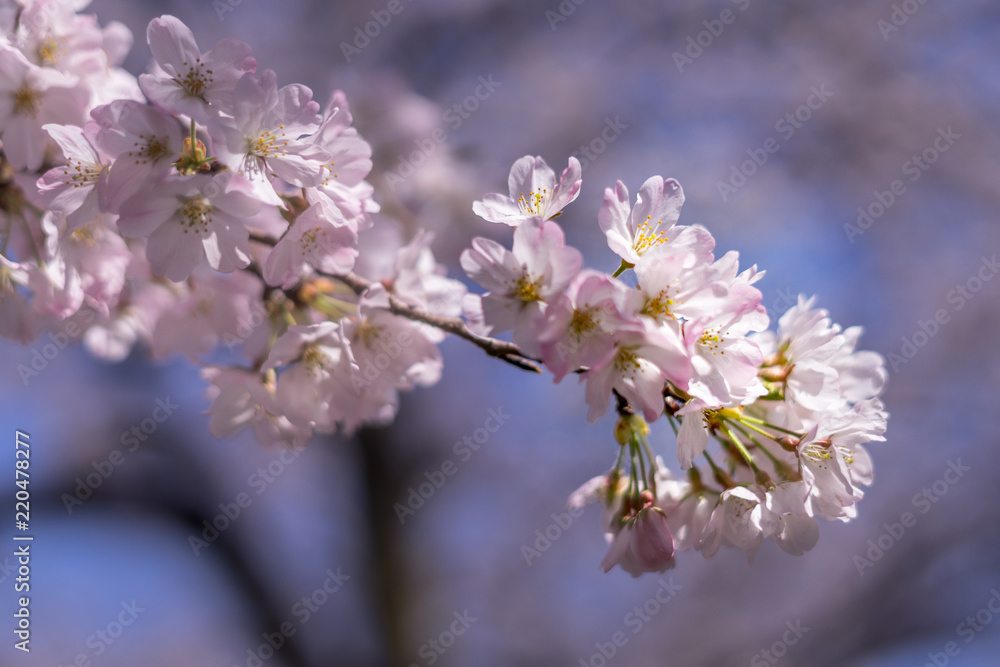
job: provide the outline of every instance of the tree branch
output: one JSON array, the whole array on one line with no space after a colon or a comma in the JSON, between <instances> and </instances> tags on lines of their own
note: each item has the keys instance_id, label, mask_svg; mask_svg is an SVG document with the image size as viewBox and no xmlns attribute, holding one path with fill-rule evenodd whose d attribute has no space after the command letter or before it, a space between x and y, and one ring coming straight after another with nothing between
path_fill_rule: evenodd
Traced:
<instances>
[{"instance_id":1,"label":"tree branch","mask_svg":"<svg viewBox=\"0 0 1000 667\"><path fill-rule=\"evenodd\" d=\"M476 335L468 327L464 321L458 318L447 318L434 315L408 303L389 292L389 310L392 314L424 323L471 342L490 355L524 370L541 374L541 369L536 360L526 355L513 343L493 338ZM359 295L371 287L374 283L352 272L343 275L327 273L317 270L317 275L336 280L342 283ZM278 240L251 232L250 240L274 247Z\"/></svg>"},{"instance_id":2,"label":"tree branch","mask_svg":"<svg viewBox=\"0 0 1000 667\"><path fill-rule=\"evenodd\" d=\"M389 292L390 313L424 323L467 340L478 346L488 354L525 370L540 373L541 370L534 360L523 354L517 346L510 342L475 335L461 319L436 316L409 304ZM371 286L372 282L351 272L341 275L317 271L318 274L340 281L349 287L357 294L361 294Z\"/></svg>"}]
</instances>

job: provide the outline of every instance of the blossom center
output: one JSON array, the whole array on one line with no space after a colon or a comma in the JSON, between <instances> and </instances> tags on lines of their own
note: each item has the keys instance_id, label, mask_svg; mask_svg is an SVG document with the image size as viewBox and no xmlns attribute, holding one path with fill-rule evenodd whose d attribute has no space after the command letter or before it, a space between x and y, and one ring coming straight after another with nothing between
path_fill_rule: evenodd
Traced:
<instances>
[{"instance_id":1,"label":"blossom center","mask_svg":"<svg viewBox=\"0 0 1000 667\"><path fill-rule=\"evenodd\" d=\"M639 359L635 352L635 348L629 347L619 349L614 359L614 367L617 372L623 375L633 375L640 367Z\"/></svg>"},{"instance_id":2,"label":"blossom center","mask_svg":"<svg viewBox=\"0 0 1000 667\"><path fill-rule=\"evenodd\" d=\"M548 193L547 189L543 188L540 190L532 190L526 195L522 192L519 196L517 202L521 211L531 215L543 216L544 206Z\"/></svg>"},{"instance_id":3,"label":"blossom center","mask_svg":"<svg viewBox=\"0 0 1000 667\"><path fill-rule=\"evenodd\" d=\"M512 294L516 298L525 304L541 300L539 285L537 281L535 280L526 272L517 279Z\"/></svg>"},{"instance_id":4,"label":"blossom center","mask_svg":"<svg viewBox=\"0 0 1000 667\"><path fill-rule=\"evenodd\" d=\"M181 220L181 224L184 228L184 233L191 231L198 233L206 233L212 221L212 212L213 208L203 196L198 196L186 201L180 209Z\"/></svg>"},{"instance_id":5,"label":"blossom center","mask_svg":"<svg viewBox=\"0 0 1000 667\"><path fill-rule=\"evenodd\" d=\"M329 163L324 165L324 169L330 173L334 179L338 179L340 174L334 172L335 162L331 160ZM329 184L329 175L322 181L321 185L325 186Z\"/></svg>"},{"instance_id":6,"label":"blossom center","mask_svg":"<svg viewBox=\"0 0 1000 667\"><path fill-rule=\"evenodd\" d=\"M248 153L265 159L273 155L285 155L283 149L289 142L284 139L285 135L283 131L278 134L269 130L260 133L257 138L249 141ZM279 125L279 131L283 129L284 125Z\"/></svg>"},{"instance_id":7,"label":"blossom center","mask_svg":"<svg viewBox=\"0 0 1000 667\"><path fill-rule=\"evenodd\" d=\"M262 132L256 137L246 137L246 152L241 167L241 172L251 176L264 174L267 159L276 156L282 156L286 154L283 149L287 146L288 141L284 139L285 132L278 133L267 130ZM279 131L285 126L279 125Z\"/></svg>"},{"instance_id":8,"label":"blossom center","mask_svg":"<svg viewBox=\"0 0 1000 667\"><path fill-rule=\"evenodd\" d=\"M103 165L92 163L86 163L69 157L66 167L63 167L63 174L66 180L66 185L71 185L75 188L92 186L97 182L104 169Z\"/></svg>"},{"instance_id":9,"label":"blossom center","mask_svg":"<svg viewBox=\"0 0 1000 667\"><path fill-rule=\"evenodd\" d=\"M37 90L25 84L12 93L15 115L26 116L34 118L39 110L41 101L41 93Z\"/></svg>"},{"instance_id":10,"label":"blossom center","mask_svg":"<svg viewBox=\"0 0 1000 667\"><path fill-rule=\"evenodd\" d=\"M315 376L320 374L320 372L325 370L330 358L320 346L316 345L309 345L304 349L303 354L302 361L309 373Z\"/></svg>"},{"instance_id":11,"label":"blossom center","mask_svg":"<svg viewBox=\"0 0 1000 667\"><path fill-rule=\"evenodd\" d=\"M66 38L59 38L49 35L38 44L36 54L39 65L51 67L55 65L63 50L63 44Z\"/></svg>"},{"instance_id":12,"label":"blossom center","mask_svg":"<svg viewBox=\"0 0 1000 667\"><path fill-rule=\"evenodd\" d=\"M206 68L204 63L202 63L199 56L195 61L194 66L184 61L183 66L189 69L183 77L175 78L175 80L184 90L188 96L198 98L204 100L204 95L207 89L214 81L213 70Z\"/></svg>"},{"instance_id":13,"label":"blossom center","mask_svg":"<svg viewBox=\"0 0 1000 667\"><path fill-rule=\"evenodd\" d=\"M93 223L89 223L84 226L71 232L71 237L77 242L89 249L94 247L97 241Z\"/></svg>"},{"instance_id":14,"label":"blossom center","mask_svg":"<svg viewBox=\"0 0 1000 667\"><path fill-rule=\"evenodd\" d=\"M154 163L167 156L169 152L167 141L157 136L152 136L148 137L143 134L139 134L139 140L134 143L136 150L127 152L128 156L135 158L136 164L143 164Z\"/></svg>"},{"instance_id":15,"label":"blossom center","mask_svg":"<svg viewBox=\"0 0 1000 667\"><path fill-rule=\"evenodd\" d=\"M802 455L809 459L820 468L824 469L828 468L828 461L833 458L833 454L828 447L818 443L813 443L803 448Z\"/></svg>"},{"instance_id":16,"label":"blossom center","mask_svg":"<svg viewBox=\"0 0 1000 667\"><path fill-rule=\"evenodd\" d=\"M304 258L320 258L323 245L321 242L327 234L326 228L316 225L304 231L299 240L301 253Z\"/></svg>"},{"instance_id":17,"label":"blossom center","mask_svg":"<svg viewBox=\"0 0 1000 667\"><path fill-rule=\"evenodd\" d=\"M375 325L366 319L360 322L356 330L355 337L363 343L366 348L371 349L375 343L380 337L385 328L384 326Z\"/></svg>"},{"instance_id":18,"label":"blossom center","mask_svg":"<svg viewBox=\"0 0 1000 667\"><path fill-rule=\"evenodd\" d=\"M668 296L668 289L663 289L654 297L647 297L640 313L659 321L664 320L668 318L675 319L671 307L677 303Z\"/></svg>"},{"instance_id":19,"label":"blossom center","mask_svg":"<svg viewBox=\"0 0 1000 667\"><path fill-rule=\"evenodd\" d=\"M721 347L725 340L721 330L721 326L706 329L701 335L698 340L699 344L703 347L705 352L709 352L712 354L720 354L724 355L725 351Z\"/></svg>"},{"instance_id":20,"label":"blossom center","mask_svg":"<svg viewBox=\"0 0 1000 667\"><path fill-rule=\"evenodd\" d=\"M634 239L633 246L637 254L641 255L650 249L666 243L669 239L659 227L663 224L662 220L651 222L651 216L647 216L646 220L639 224Z\"/></svg>"},{"instance_id":21,"label":"blossom center","mask_svg":"<svg viewBox=\"0 0 1000 667\"><path fill-rule=\"evenodd\" d=\"M753 510L759 503L741 498L734 498L732 502L733 514L737 519L743 518L743 515Z\"/></svg>"},{"instance_id":22,"label":"blossom center","mask_svg":"<svg viewBox=\"0 0 1000 667\"><path fill-rule=\"evenodd\" d=\"M598 322L597 313L598 308L591 306L581 310L574 310L570 325L570 330L573 336L578 340L591 331L596 327Z\"/></svg>"}]
</instances>

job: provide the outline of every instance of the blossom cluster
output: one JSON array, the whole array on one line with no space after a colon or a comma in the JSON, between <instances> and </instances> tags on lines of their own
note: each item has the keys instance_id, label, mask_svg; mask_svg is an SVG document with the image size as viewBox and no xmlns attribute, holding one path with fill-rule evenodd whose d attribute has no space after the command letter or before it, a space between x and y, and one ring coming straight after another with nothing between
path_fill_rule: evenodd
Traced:
<instances>
[{"instance_id":1,"label":"blossom cluster","mask_svg":"<svg viewBox=\"0 0 1000 667\"><path fill-rule=\"evenodd\" d=\"M199 365L212 401L209 429L221 437L249 427L264 445L303 446L315 433L352 432L363 425L391 422L402 392L436 383L443 372L439 344L449 332L518 367L550 371L556 383L573 374L585 383L588 419L595 422L615 406L618 456L611 470L582 486L569 502L603 501L609 549L603 569L619 564L632 574L671 567L675 552L693 547L710 556L722 545L741 547L751 559L765 536L798 555L817 542L817 518L850 520L872 474L864 443L883 439L887 416L878 398L887 377L881 356L856 349L860 328L842 329L805 297L782 317L773 333L756 283L764 274L753 267L741 271L736 251L716 257L714 237L702 226L678 224L685 195L677 180L654 175L641 185L633 203L624 182L607 188L596 220L621 265L614 274L586 268L556 220L581 192L581 165L574 157L559 177L540 157L524 156L511 167L508 194L487 195L471 207L478 217L514 230L511 248L479 237L461 255L461 267L486 293L472 294L433 257L433 234L419 230L408 240L376 201L371 178L373 148L357 131L344 93L336 91L322 107L303 84L279 85L274 71L260 70L248 44L227 38L203 52L191 30L172 15L152 19L145 35L154 63L137 78L120 67L133 39L126 27L77 13L87 2L34 0L0 10L0 336L26 344L79 320L84 345L97 357L119 361L143 346L158 360L180 352ZM649 445L650 424L662 418L675 431L680 476L673 474ZM17 369L26 383L39 371L23 364Z\"/></svg>"},{"instance_id":2,"label":"blossom cluster","mask_svg":"<svg viewBox=\"0 0 1000 667\"><path fill-rule=\"evenodd\" d=\"M603 500L609 550L602 564L605 571L617 564L634 575L671 568L676 551L694 548L711 557L722 545L742 548L751 561L765 536L795 555L811 549L818 537L817 518L850 520L873 474L864 443L883 440L887 416L878 397L888 377L880 354L855 349L861 328L842 329L804 296L781 317L773 333L756 282L764 275L754 266L740 272L735 251L715 258L713 236L700 225L678 225L685 194L677 180L653 176L640 186L633 205L624 182L606 189L597 220L620 264L614 275L584 268L581 253L568 245L556 219L581 190L581 168L573 157L560 177L539 158L525 157L515 162L509 177L509 195L493 194L474 204L474 211L485 220L514 227L511 250L492 240L477 238L461 257L463 268L487 293L465 297L465 315L481 334L510 331L514 344L549 369L557 382L573 372L584 382L590 422L606 414L614 397L619 418L615 428L620 456L611 471L586 483L569 500L574 507L591 500ZM662 417L673 427L682 477L674 476L648 444L649 424ZM618 277L631 270L634 286Z\"/></svg>"},{"instance_id":3,"label":"blossom cluster","mask_svg":"<svg viewBox=\"0 0 1000 667\"><path fill-rule=\"evenodd\" d=\"M3 245L0 254L0 336L27 343L75 316L87 324L82 341L93 354L109 360L123 359L141 342L159 359L179 352L203 364L212 399L210 430L221 436L250 425L262 442L302 445L316 432L350 431L365 423L384 423L394 416L400 391L436 383L441 373L440 330L388 312L391 298L439 317L458 316L465 289L461 282L448 279L429 248L434 237L424 232L404 243L391 220L381 216L367 178L372 168L370 144L356 131L346 97L338 90L322 109L309 88L296 83L279 87L274 71L259 69L248 44L227 38L203 52L190 29L172 15L151 20L146 37L155 62L138 79L119 67L132 42L129 30L116 22L103 28L64 0L37 0L4 15L0 55L0 126L8 177L3 185ZM249 365L215 363L220 344L244 356ZM38 371L21 364L25 383ZM355 277L353 287L334 278L343 275ZM378 222L377 241L365 241Z\"/></svg>"}]
</instances>

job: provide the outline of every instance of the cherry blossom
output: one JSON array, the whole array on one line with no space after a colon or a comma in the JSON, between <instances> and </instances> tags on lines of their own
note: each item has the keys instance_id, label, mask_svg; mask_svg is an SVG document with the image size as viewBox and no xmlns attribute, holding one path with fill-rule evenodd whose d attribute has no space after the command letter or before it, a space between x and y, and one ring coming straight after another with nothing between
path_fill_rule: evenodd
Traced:
<instances>
[{"instance_id":1,"label":"cherry blossom","mask_svg":"<svg viewBox=\"0 0 1000 667\"><path fill-rule=\"evenodd\" d=\"M271 174L298 188L320 185L331 156L316 144L301 138L316 131L319 126L319 105L312 100L312 92L305 86L294 84L278 89L275 72L266 69L259 78L253 73L244 74L235 85L232 116L213 119L213 134L221 138L214 146L221 162L244 176L254 185L257 196L267 203L278 205L282 204L270 182Z\"/></svg>"},{"instance_id":2,"label":"cherry blossom","mask_svg":"<svg viewBox=\"0 0 1000 667\"><path fill-rule=\"evenodd\" d=\"M473 211L487 221L501 223L515 227L529 220L542 221L551 219L559 215L562 209L577 198L582 183L580 162L574 157L570 157L568 165L557 182L553 171L541 157L524 156L515 162L511 169L508 181L510 196L499 194L486 195L483 200L474 202Z\"/></svg>"},{"instance_id":3,"label":"cherry blossom","mask_svg":"<svg viewBox=\"0 0 1000 667\"><path fill-rule=\"evenodd\" d=\"M75 77L63 73L55 69L39 67L29 62L21 52L9 45L0 43L0 125L3 129L1 137L5 156L15 168L36 171L41 165L50 140L43 126L47 124L80 124L88 94Z\"/></svg>"},{"instance_id":4,"label":"cherry blossom","mask_svg":"<svg viewBox=\"0 0 1000 667\"><path fill-rule=\"evenodd\" d=\"M201 52L190 29L174 16L165 15L150 21L147 32L147 42L158 67L156 72L139 76L140 86L149 100L170 113L187 116L201 123L206 123L213 114L209 107L228 107L232 104L237 82L244 73L256 71L256 64L248 44L228 38L217 43L207 52Z\"/></svg>"},{"instance_id":5,"label":"cherry blossom","mask_svg":"<svg viewBox=\"0 0 1000 667\"><path fill-rule=\"evenodd\" d=\"M66 224L69 231L73 231L89 223L103 210L107 210L108 192L108 161L98 153L92 142L97 130L97 124L89 123L83 127L48 124L43 127L59 145L66 159L66 164L49 170L38 180L38 187L49 209L55 211L67 213Z\"/></svg>"},{"instance_id":6,"label":"cherry blossom","mask_svg":"<svg viewBox=\"0 0 1000 667\"><path fill-rule=\"evenodd\" d=\"M106 155L114 160L110 167L106 186L107 194L104 209L117 213L122 203L145 185L167 175L183 150L182 135L177 119L153 107L130 100L117 100L91 110L91 116L99 128L92 140L95 146Z\"/></svg>"},{"instance_id":7,"label":"cherry blossom","mask_svg":"<svg viewBox=\"0 0 1000 667\"><path fill-rule=\"evenodd\" d=\"M148 238L147 257L154 272L174 281L185 280L204 258L212 268L224 272L231 272L249 265L249 234L241 219L255 214L261 209L261 202L253 197L249 183L238 177L227 178L228 174L214 176L197 174L189 177L171 177L165 180L152 192L136 195L122 204L118 226L125 238Z\"/></svg>"},{"instance_id":8,"label":"cherry blossom","mask_svg":"<svg viewBox=\"0 0 1000 667\"><path fill-rule=\"evenodd\" d=\"M653 176L644 183L637 194L635 207L631 207L628 202L628 191L623 182L618 181L613 189L607 187L598 217L600 228L606 235L609 248L621 258L625 266L639 265L644 257L652 258L650 262L655 265L661 255L656 251L673 252L689 250L710 260L715 241L709 232L700 226L676 226L684 200L683 190L676 180Z\"/></svg>"},{"instance_id":9,"label":"cherry blossom","mask_svg":"<svg viewBox=\"0 0 1000 667\"><path fill-rule=\"evenodd\" d=\"M514 330L514 342L536 352L539 346L536 339L539 328L544 324L545 305L560 293L582 267L582 257L577 249L565 246L565 237L560 227L552 221L531 220L515 229L512 251L508 251L495 241L478 237L461 256L462 267L473 280L489 290L481 299L481 309L483 321L488 331L499 332Z\"/></svg>"},{"instance_id":10,"label":"cherry blossom","mask_svg":"<svg viewBox=\"0 0 1000 667\"><path fill-rule=\"evenodd\" d=\"M344 273L351 269L357 256L357 234L336 209L326 209L318 204L314 204L301 214L285 235L269 254L264 270L265 280L270 284L289 288L296 284L306 272L308 267L334 273Z\"/></svg>"},{"instance_id":11,"label":"cherry blossom","mask_svg":"<svg viewBox=\"0 0 1000 667\"><path fill-rule=\"evenodd\" d=\"M615 273L587 267L556 221L582 191L582 165L572 156L560 176L540 157L523 156L510 167L507 194L488 194L472 204L474 214L499 225L461 251L459 265L484 291L472 292L434 256L435 234L400 213L403 206L427 207L466 176L457 164L439 157L393 199L374 186L402 182L397 175L372 172L374 155L393 151L408 134L377 128L374 145L359 134L345 94L334 90L322 112L310 89L294 82L279 88L273 70L258 72L248 44L226 39L202 53L191 30L172 15L154 18L146 30L155 65L138 79L120 68L133 39L126 27L77 13L86 3L37 0L0 14L0 156L7 169L0 250L0 336L24 344L74 329L91 355L113 362L141 352L160 360L179 353L201 372L211 402L209 432L223 438L247 429L265 446L304 447L317 433L350 435L364 426L392 423L407 392L438 383L446 371L440 345L451 333L498 360L559 381L574 373L584 384L581 409L593 423L613 409L613 466L570 495L570 508L601 500L600 526L609 544L600 569L619 567L633 576L673 568L678 553L697 549L708 558L724 546L742 549L751 562L764 538L799 556L818 543L818 519L850 521L874 477L870 444L884 441L889 417L880 398L888 378L882 355L860 348L862 328L842 327L805 295L772 325L756 284L765 274L755 266L740 271L738 252L719 253L708 229L679 223L685 193L677 180L656 175L645 180L632 203L622 180L606 190L591 231L604 233L611 253L595 260ZM430 129L435 115L409 95L388 117L399 124L420 111ZM676 446L677 476L662 457Z\"/></svg>"}]
</instances>

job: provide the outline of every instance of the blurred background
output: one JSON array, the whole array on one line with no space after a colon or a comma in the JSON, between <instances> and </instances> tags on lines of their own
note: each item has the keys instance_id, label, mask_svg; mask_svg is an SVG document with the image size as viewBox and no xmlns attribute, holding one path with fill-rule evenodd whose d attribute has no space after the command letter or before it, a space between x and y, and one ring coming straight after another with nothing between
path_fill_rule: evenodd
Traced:
<instances>
[{"instance_id":1,"label":"blurred background","mask_svg":"<svg viewBox=\"0 0 1000 667\"><path fill-rule=\"evenodd\" d=\"M204 387L191 363L179 358L155 365L138 352L118 366L92 360L78 346L64 350L25 387L16 366L30 362L34 348L0 344L3 439L18 429L31 433L33 474L32 653L19 653L6 629L2 664L196 666L625 665L975 666L1000 664L1000 551L1000 427L1000 281L994 259L1000 248L1000 135L1000 6L987 0L816 3L801 1L398 0L398 14L385 14L389 2L95 0L87 11L129 25L137 40L126 66L138 74L151 62L143 35L149 19L170 12L191 26L204 50L224 36L245 40L281 83L304 82L323 103L335 88L347 92L358 128L377 148L377 167L378 199L413 232L419 225L436 230L435 253L458 276L457 256L474 235L510 236L471 215L471 202L488 192L505 192L509 164L524 154L541 155L560 171L574 153L585 163L583 193L559 221L593 268L616 268L595 220L604 188L621 178L633 193L653 173L678 178L688 194L681 222L708 226L719 246L768 271L760 286L774 320L802 293L817 295L837 323L864 326L863 347L894 355L885 401L891 415L887 442L871 447L877 477L852 524L823 523L818 547L796 559L766 541L751 567L740 551L724 550L711 561L685 551L672 572L640 578L596 569L605 549L596 507L577 517L562 515L568 493L613 464L612 420L587 425L582 387L527 375L453 339L444 343L445 373L440 385L405 396L395 425L346 439L316 439L297 457L262 448L248 435L221 442L208 435ZM13 627L15 547L0 545L5 627ZM483 427L492 409L510 417L475 450L454 447ZM672 434L659 423L652 437L668 463L676 466ZM69 500L95 471L101 483L80 503ZM761 165L747 163L771 138L779 148ZM4 446L0 464L13 470L12 448ZM915 517L909 528L895 528L906 511ZM445 142L428 141L438 127Z\"/></svg>"}]
</instances>

